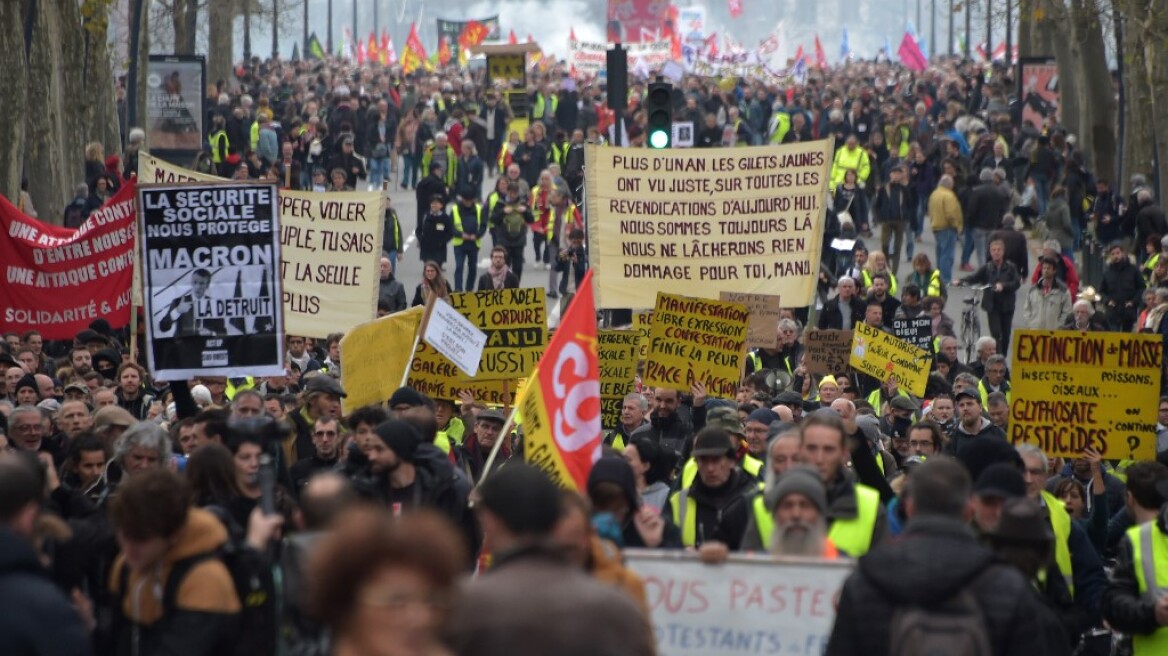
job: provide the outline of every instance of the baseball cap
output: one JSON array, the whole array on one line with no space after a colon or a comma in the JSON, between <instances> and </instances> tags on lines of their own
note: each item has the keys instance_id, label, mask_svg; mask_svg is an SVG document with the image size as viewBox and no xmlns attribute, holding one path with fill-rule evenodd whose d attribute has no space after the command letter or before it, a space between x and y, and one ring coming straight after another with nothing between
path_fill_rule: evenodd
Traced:
<instances>
[{"instance_id":1,"label":"baseball cap","mask_svg":"<svg viewBox=\"0 0 1168 656\"><path fill-rule=\"evenodd\" d=\"M718 407L709 410L707 414L706 426L721 429L733 434L741 436L744 435L744 430L738 416L737 410L729 407Z\"/></svg>"},{"instance_id":2,"label":"baseball cap","mask_svg":"<svg viewBox=\"0 0 1168 656\"><path fill-rule=\"evenodd\" d=\"M70 383L64 387L64 392L75 391L79 391L83 393L89 393L89 388L84 382L75 381Z\"/></svg>"},{"instance_id":3,"label":"baseball cap","mask_svg":"<svg viewBox=\"0 0 1168 656\"><path fill-rule=\"evenodd\" d=\"M1026 496L1026 486L1024 478L1017 468L1012 465L1004 463L997 463L986 468L978 478L974 488L974 494L979 497L1000 497L1008 499L1021 498Z\"/></svg>"},{"instance_id":4,"label":"baseball cap","mask_svg":"<svg viewBox=\"0 0 1168 656\"><path fill-rule=\"evenodd\" d=\"M707 427L698 433L695 439L692 454L695 458L705 456L729 456L737 450L728 432L720 428L714 427Z\"/></svg>"},{"instance_id":5,"label":"baseball cap","mask_svg":"<svg viewBox=\"0 0 1168 656\"><path fill-rule=\"evenodd\" d=\"M961 391L956 393L954 396L954 402L958 401L962 398L967 397L977 401L980 403L981 400L980 395L970 388L966 388Z\"/></svg>"}]
</instances>

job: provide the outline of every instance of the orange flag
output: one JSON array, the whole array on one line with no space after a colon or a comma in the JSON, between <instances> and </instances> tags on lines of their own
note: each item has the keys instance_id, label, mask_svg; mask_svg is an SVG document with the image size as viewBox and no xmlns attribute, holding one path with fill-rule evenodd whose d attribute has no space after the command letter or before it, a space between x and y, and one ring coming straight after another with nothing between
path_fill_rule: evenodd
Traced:
<instances>
[{"instance_id":1,"label":"orange flag","mask_svg":"<svg viewBox=\"0 0 1168 656\"><path fill-rule=\"evenodd\" d=\"M366 50L367 57L370 62L380 62L380 56L378 47L378 43L375 32L371 31Z\"/></svg>"},{"instance_id":2,"label":"orange flag","mask_svg":"<svg viewBox=\"0 0 1168 656\"><path fill-rule=\"evenodd\" d=\"M600 458L602 446L601 410L596 315L591 279L592 272L588 270L543 355L523 390L517 404L523 419L524 439L524 455L527 462L543 470L560 486L567 489L585 490L592 465Z\"/></svg>"},{"instance_id":3,"label":"orange flag","mask_svg":"<svg viewBox=\"0 0 1168 656\"><path fill-rule=\"evenodd\" d=\"M438 61L441 66L445 66L448 65L452 57L447 36L443 36L440 40L438 52Z\"/></svg>"},{"instance_id":4,"label":"orange flag","mask_svg":"<svg viewBox=\"0 0 1168 656\"><path fill-rule=\"evenodd\" d=\"M472 20L467 23L459 37L459 44L464 49L476 46L481 44L489 34L490 30L483 24Z\"/></svg>"},{"instance_id":5,"label":"orange flag","mask_svg":"<svg viewBox=\"0 0 1168 656\"><path fill-rule=\"evenodd\" d=\"M421 42L417 32L416 25L412 23L402 56L401 61L404 73L408 75L424 64L427 57L425 49Z\"/></svg>"},{"instance_id":6,"label":"orange flag","mask_svg":"<svg viewBox=\"0 0 1168 656\"><path fill-rule=\"evenodd\" d=\"M508 43L515 46L518 42L515 34L513 29L509 32Z\"/></svg>"}]
</instances>

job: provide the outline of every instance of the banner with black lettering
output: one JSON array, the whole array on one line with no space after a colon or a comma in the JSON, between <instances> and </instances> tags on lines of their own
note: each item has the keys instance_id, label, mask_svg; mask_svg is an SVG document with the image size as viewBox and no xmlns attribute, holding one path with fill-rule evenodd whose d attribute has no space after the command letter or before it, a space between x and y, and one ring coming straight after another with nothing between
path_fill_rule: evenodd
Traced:
<instances>
[{"instance_id":1,"label":"banner with black lettering","mask_svg":"<svg viewBox=\"0 0 1168 656\"><path fill-rule=\"evenodd\" d=\"M277 187L272 184L197 184L141 185L139 193L141 244L149 368L156 379L169 380L205 375L230 376L282 375L284 371L280 336L284 333L281 294L279 228L276 221Z\"/></svg>"}]
</instances>

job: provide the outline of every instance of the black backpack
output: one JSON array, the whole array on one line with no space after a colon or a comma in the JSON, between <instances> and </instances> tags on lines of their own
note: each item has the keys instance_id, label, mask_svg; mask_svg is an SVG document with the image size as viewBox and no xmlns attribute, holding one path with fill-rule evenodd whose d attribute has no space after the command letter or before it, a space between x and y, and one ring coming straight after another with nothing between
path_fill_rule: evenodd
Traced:
<instances>
[{"instance_id":1,"label":"black backpack","mask_svg":"<svg viewBox=\"0 0 1168 656\"><path fill-rule=\"evenodd\" d=\"M894 611L889 627L890 644L888 653L900 656L992 656L993 652L985 617L976 599L970 591L970 584L966 584L955 594L939 603L927 605L903 605Z\"/></svg>"}]
</instances>

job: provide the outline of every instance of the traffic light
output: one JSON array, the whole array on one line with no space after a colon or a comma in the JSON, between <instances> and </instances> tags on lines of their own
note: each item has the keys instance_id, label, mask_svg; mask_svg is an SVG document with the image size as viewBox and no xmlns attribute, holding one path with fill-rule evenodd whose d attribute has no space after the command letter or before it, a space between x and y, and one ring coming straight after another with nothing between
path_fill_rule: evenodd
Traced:
<instances>
[{"instance_id":1,"label":"traffic light","mask_svg":"<svg viewBox=\"0 0 1168 656\"><path fill-rule=\"evenodd\" d=\"M644 104L647 116L647 142L650 148L657 149L671 148L672 136L673 109L672 96L672 85L659 79L649 84Z\"/></svg>"}]
</instances>

